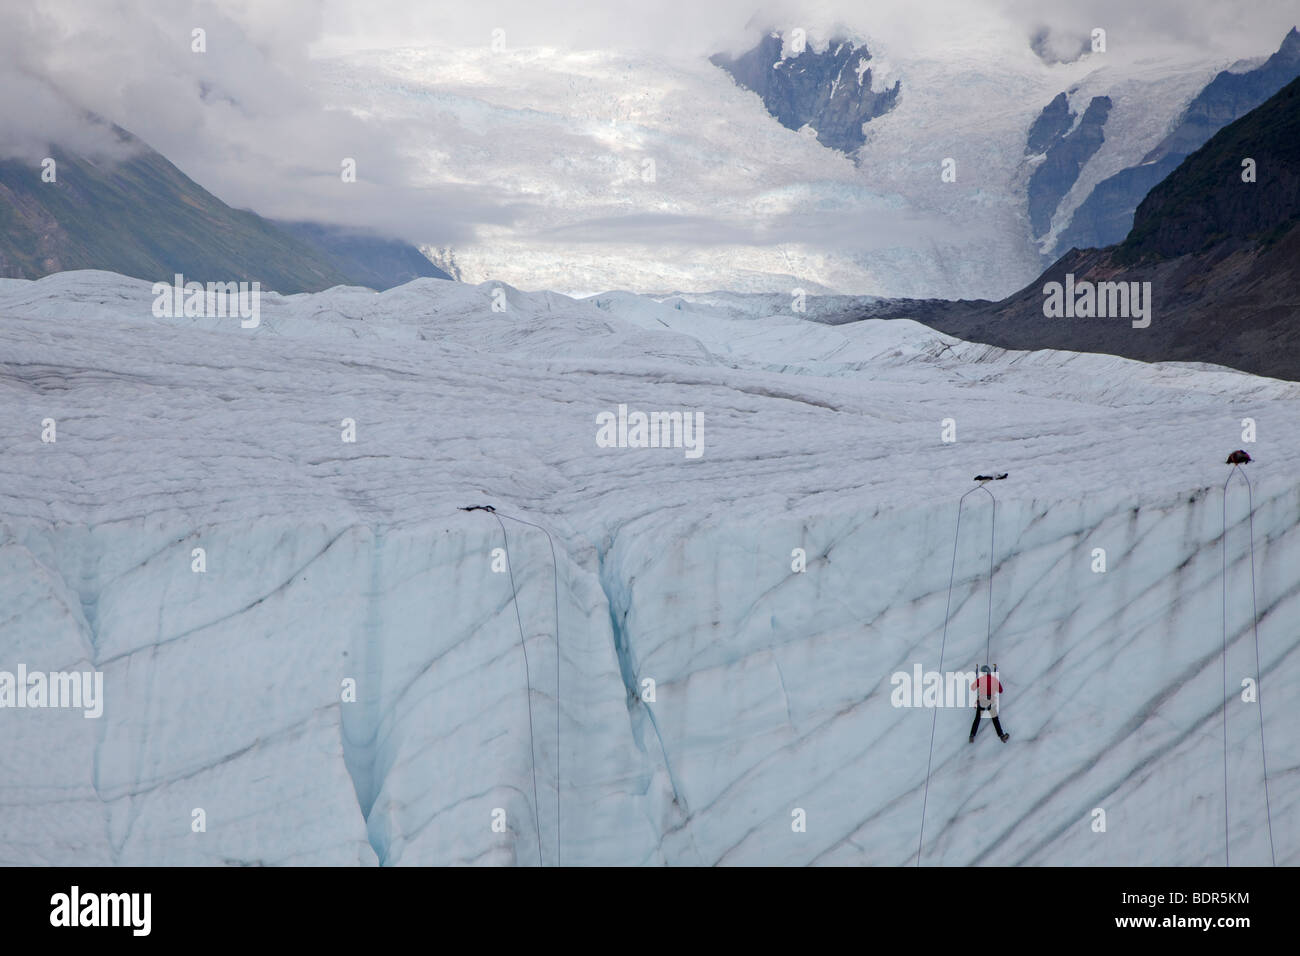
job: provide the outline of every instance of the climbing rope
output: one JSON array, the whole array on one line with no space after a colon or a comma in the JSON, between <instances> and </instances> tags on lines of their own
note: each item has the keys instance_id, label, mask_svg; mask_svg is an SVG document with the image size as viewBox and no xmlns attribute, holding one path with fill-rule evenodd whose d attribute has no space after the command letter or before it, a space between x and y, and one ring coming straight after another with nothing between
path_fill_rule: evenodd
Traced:
<instances>
[{"instance_id":1,"label":"climbing rope","mask_svg":"<svg viewBox=\"0 0 1300 956\"><path fill-rule=\"evenodd\" d=\"M1223 561L1222 586L1223 593L1222 610L1223 619L1222 636L1223 643L1222 654L1222 690L1223 704L1222 709L1223 755L1224 821L1225 843L1225 866L1230 866L1229 815L1228 791L1227 704L1227 670L1226 663L1227 641L1227 561L1226 520L1227 484L1238 469L1234 466L1223 486Z\"/></svg>"},{"instance_id":2,"label":"climbing rope","mask_svg":"<svg viewBox=\"0 0 1300 956\"><path fill-rule=\"evenodd\" d=\"M992 619L992 585L994 565L996 517L997 501L992 492L988 492L991 500L992 512L990 526L989 593L987 616L986 643L986 667L990 662Z\"/></svg>"},{"instance_id":3,"label":"climbing rope","mask_svg":"<svg viewBox=\"0 0 1300 956\"><path fill-rule=\"evenodd\" d=\"M517 590L513 576L513 565L509 553L508 538L503 521L493 511L493 515L497 519L502 532L506 558L512 589L512 602L515 609L520 638L524 656L528 693L527 697L530 743L530 757L532 764L532 782L534 794L534 805L535 827L539 857L539 866L542 866L542 854L539 817L540 809L537 784L535 749L535 739L531 698L531 678L526 643L517 598Z\"/></svg>"},{"instance_id":4,"label":"climbing rope","mask_svg":"<svg viewBox=\"0 0 1300 956\"><path fill-rule=\"evenodd\" d=\"M516 517L495 512L497 515L540 530L546 535L552 556L554 616L556 635L555 699L556 715L556 865L561 866L560 813L560 665L560 625L558 593L558 566L553 538L544 526Z\"/></svg>"},{"instance_id":5,"label":"climbing rope","mask_svg":"<svg viewBox=\"0 0 1300 956\"><path fill-rule=\"evenodd\" d=\"M984 490L992 500L991 542L989 577L988 632L986 638L986 665L988 660L991 641L992 575L994 566L993 535L996 519L996 498L990 490L982 484L964 493L959 500L959 504L954 541L939 665L939 671L942 675L947 633L950 621L952 594L955 577L955 568L962 512L966 498L978 490ZM925 818L932 764L933 751L937 721L938 706L932 716L932 725L924 791L920 835L918 839L917 866L920 866L924 834Z\"/></svg>"},{"instance_id":6,"label":"climbing rope","mask_svg":"<svg viewBox=\"0 0 1300 956\"><path fill-rule=\"evenodd\" d=\"M1260 660L1255 570L1253 519L1253 490L1246 472L1235 463L1223 485L1223 569L1222 580L1223 612L1223 739L1225 842L1225 866L1230 865L1229 834L1227 722L1228 689L1226 660L1228 627L1227 604L1227 488L1235 474L1240 473L1248 491L1248 518L1249 522L1252 611L1252 621L1256 667L1256 698L1260 720L1261 756L1267 825L1272 865L1276 865L1271 819L1271 806L1269 797L1262 701L1262 670Z\"/></svg>"},{"instance_id":7,"label":"climbing rope","mask_svg":"<svg viewBox=\"0 0 1300 956\"><path fill-rule=\"evenodd\" d=\"M497 519L502 531L506 559L512 587L512 602L515 607L518 627L523 648L529 693L528 703L530 745L534 799L535 826L537 834L540 867L542 859L540 828L540 808L537 785L535 750L535 739L531 698L531 678L526 645L519 608L508 543L508 538L502 518L536 528L546 535L551 550L553 567L553 588L556 637L556 812L556 865L561 866L560 815L560 664L558 582L558 568L553 538L545 527L518 517L499 512L491 505L476 505L459 509L466 511L483 510Z\"/></svg>"}]
</instances>

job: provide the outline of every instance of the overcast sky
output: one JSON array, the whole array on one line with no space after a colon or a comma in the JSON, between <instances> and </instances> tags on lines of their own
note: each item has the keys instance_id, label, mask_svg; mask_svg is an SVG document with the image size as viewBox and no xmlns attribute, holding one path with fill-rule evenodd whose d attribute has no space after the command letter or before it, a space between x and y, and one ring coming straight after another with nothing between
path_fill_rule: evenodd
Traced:
<instances>
[{"instance_id":1,"label":"overcast sky","mask_svg":"<svg viewBox=\"0 0 1300 956\"><path fill-rule=\"evenodd\" d=\"M479 224L511 222L517 198L499 193L489 184L415 189L408 185L415 171L394 149L399 138L375 123L326 108L313 89L314 57L355 50L407 46L487 45L493 28L503 28L512 47L649 49L661 54L686 57L749 47L765 28L801 24L814 39L839 25L886 43L894 60L915 56L942 56L945 49L978 37L1023 48L1029 35L1046 26L1066 47L1097 25L1106 25L1111 54L1138 57L1179 50L1219 57L1255 56L1272 52L1299 16L1294 0L1140 0L928 0L771 2L737 0L225 0L218 3L165 0L0 0L0 155L39 162L52 140L84 150L104 141L84 120L88 110L130 129L227 202L281 215L327 211L338 220L362 222L404 238L454 244ZM337 201L338 164L321 158L353 155L358 141L367 144L366 176L346 208ZM190 52L190 30L205 27L209 52L199 57ZM426 234L431 221L440 223L441 235Z\"/></svg>"},{"instance_id":2,"label":"overcast sky","mask_svg":"<svg viewBox=\"0 0 1300 956\"><path fill-rule=\"evenodd\" d=\"M1103 24L1119 45L1149 49L1166 44L1214 50L1271 51L1300 16L1293 0L1070 0L752 0L477 0L472 3L377 0L366 3L328 2L319 7L320 47L355 48L411 45L413 38L426 37L453 44L476 44L496 26L508 30L512 43L577 48L606 47L646 47L662 52L706 54L753 39L764 27L799 24L811 30L842 24L889 39L892 48L900 52L938 51L971 33L1027 37L1039 24L1082 35Z\"/></svg>"}]
</instances>

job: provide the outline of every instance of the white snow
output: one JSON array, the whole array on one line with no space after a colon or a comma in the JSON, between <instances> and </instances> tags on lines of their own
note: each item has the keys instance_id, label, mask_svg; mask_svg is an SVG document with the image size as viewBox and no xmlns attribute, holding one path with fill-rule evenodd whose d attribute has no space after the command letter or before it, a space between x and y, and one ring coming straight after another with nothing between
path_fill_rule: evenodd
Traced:
<instances>
[{"instance_id":1,"label":"white snow","mask_svg":"<svg viewBox=\"0 0 1300 956\"><path fill-rule=\"evenodd\" d=\"M469 183L493 187L511 199L510 221L482 226L474 239L447 247L431 224L425 253L472 283L496 278L529 289L708 292L714 289L790 294L792 289L886 296L1001 298L1033 279L1044 265L1027 221L1025 141L1030 124L1058 93L1071 89L1080 114L1092 95L1111 95L1116 104L1105 127L1106 143L1087 165L1055 217L1058 232L1098 181L1141 159L1223 61L1172 56L1135 62L1102 54L1048 67L1030 51L982 34L930 55L898 51L888 37L866 36L875 89L902 82L894 110L866 124L867 141L854 160L819 144L811 134L784 129L758 99L702 57L607 51L436 47L356 53L322 61L321 94L329 103L405 130L404 149L429 183ZM957 182L941 180L944 159L956 160ZM644 161L655 162L653 180L646 177Z\"/></svg>"},{"instance_id":2,"label":"white snow","mask_svg":"<svg viewBox=\"0 0 1300 956\"><path fill-rule=\"evenodd\" d=\"M966 740L969 712L940 710L926 822L925 864L1213 865L1223 860L1220 488L1246 416L1257 420L1254 525L1270 791L1278 863L1300 863L1295 683L1300 677L1300 449L1300 386L1217 369L1056 352L1018 353L964 343L905 320L819 325L745 297L655 300L618 292L589 299L423 280L380 294L358 289L263 299L260 329L229 319L154 319L148 283L85 271L0 284L0 396L5 412L0 470L0 670L102 670L105 712L0 709L0 839L5 864L538 863L555 864L558 842L564 864L909 864L915 856L932 710L891 707L891 673L938 669L957 500L980 470L999 469L992 650L1007 690L1000 708L1012 741ZM1245 499L1229 499L1228 723L1233 864L1267 863L1257 709L1235 695L1254 667ZM963 521L944 670L983 662L989 512L972 495ZM674 449L597 448L595 415L618 407L704 413L705 455L693 462ZM491 571L502 530L478 502L550 528L559 554L559 736L550 548L540 531L505 521L528 657L539 802L534 816L527 682L508 576ZM956 419L957 444L940 442L942 419ZM339 702L344 679L357 680L358 702ZM356 420L356 444L340 441L342 419ZM794 809L807 811L807 833L791 831ZM57 442L40 441L45 418L57 422ZM206 549L207 573L190 571L197 547ZM794 548L806 550L807 571L791 571ZM1094 808L1107 811L1106 833L1092 831ZM656 681L655 703L640 700L643 679ZM1092 572L1097 547L1107 549L1107 572ZM492 830L493 808L506 811L506 832Z\"/></svg>"}]
</instances>

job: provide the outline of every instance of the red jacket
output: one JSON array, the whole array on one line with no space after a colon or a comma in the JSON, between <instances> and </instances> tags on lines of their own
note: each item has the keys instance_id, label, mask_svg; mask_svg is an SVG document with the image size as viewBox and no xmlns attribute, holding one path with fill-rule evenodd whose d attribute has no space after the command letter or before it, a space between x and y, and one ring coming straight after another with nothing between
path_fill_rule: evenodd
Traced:
<instances>
[{"instance_id":1,"label":"red jacket","mask_svg":"<svg viewBox=\"0 0 1300 956\"><path fill-rule=\"evenodd\" d=\"M972 689L986 698L990 698L994 696L994 692L991 687L995 681L992 674L983 674L971 685ZM1000 680L996 681L997 686L996 693L1001 694L1003 690Z\"/></svg>"}]
</instances>

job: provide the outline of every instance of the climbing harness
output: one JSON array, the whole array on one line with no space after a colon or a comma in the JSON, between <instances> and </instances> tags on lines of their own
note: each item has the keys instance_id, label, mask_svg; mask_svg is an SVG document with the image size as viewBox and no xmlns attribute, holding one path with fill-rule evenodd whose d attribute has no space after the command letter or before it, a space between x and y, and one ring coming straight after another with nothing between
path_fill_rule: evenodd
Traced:
<instances>
[{"instance_id":1,"label":"climbing harness","mask_svg":"<svg viewBox=\"0 0 1300 956\"><path fill-rule=\"evenodd\" d=\"M990 497L992 507L990 533L988 622L986 637L986 666L990 659L992 608L992 578L994 566L996 511L997 502L995 496L982 482L961 496L959 502L947 599L939 665L939 672L943 674L943 664L946 647L946 638L950 622L952 594L962 512L966 498L975 492L982 490ZM916 866L920 866L923 843L926 808L928 801L928 789L930 780L938 710L936 706L933 716L923 800L921 823Z\"/></svg>"},{"instance_id":2,"label":"climbing harness","mask_svg":"<svg viewBox=\"0 0 1300 956\"><path fill-rule=\"evenodd\" d=\"M1222 646L1223 693L1223 760L1225 836L1225 866L1230 864L1229 831L1227 718L1228 691L1226 657L1228 632L1227 591L1228 562L1227 557L1227 491L1234 475L1239 473L1245 483L1248 495L1252 613L1252 621L1256 667L1256 698L1260 719L1261 756L1267 825L1272 865L1276 866L1271 819L1262 704L1262 672L1260 662L1257 601L1256 596L1253 521L1253 490L1247 474L1241 467L1242 462L1233 462L1231 458L1239 453L1234 452L1229 461L1233 467L1223 485L1223 566L1222 581L1223 613ZM1250 461L1249 456L1245 456L1245 461Z\"/></svg>"},{"instance_id":3,"label":"climbing harness","mask_svg":"<svg viewBox=\"0 0 1300 956\"><path fill-rule=\"evenodd\" d=\"M560 667L558 581L558 567L553 539L548 530L542 526L518 517L498 512L490 505L461 506L458 510L469 512L480 510L487 512L497 519L502 532L506 559L512 588L512 602L515 608L518 628L523 649L528 690L528 708L535 823L539 856L539 866L542 866L542 855L539 814L540 806L538 795L535 750L535 738L531 697L531 676L525 638L519 609L507 534L502 518L507 519L536 528L546 534L552 554L556 637L556 798L557 805L556 840L556 865L561 866L560 817Z\"/></svg>"}]
</instances>

